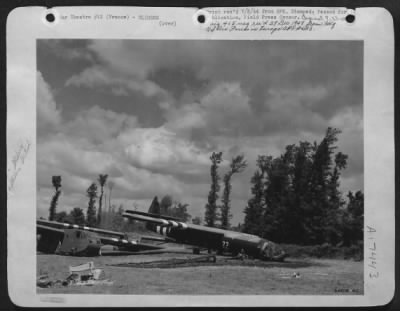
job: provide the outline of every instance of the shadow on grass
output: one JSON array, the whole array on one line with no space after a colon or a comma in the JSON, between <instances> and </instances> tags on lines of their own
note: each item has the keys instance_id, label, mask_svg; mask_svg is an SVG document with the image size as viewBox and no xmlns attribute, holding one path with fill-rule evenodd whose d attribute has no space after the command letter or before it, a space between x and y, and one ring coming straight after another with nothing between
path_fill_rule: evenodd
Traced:
<instances>
[{"instance_id":1,"label":"shadow on grass","mask_svg":"<svg viewBox=\"0 0 400 311\"><path fill-rule=\"evenodd\" d=\"M280 267L298 269L298 268L315 267L323 267L328 265L320 263L304 260L288 260L284 262L272 262L256 260L246 259L248 260L242 260L230 258L228 259L220 259L218 258L216 262L194 262L182 260L177 261L174 259L162 260L146 262L129 262L114 264L109 264L109 266L121 267L142 268L162 268L166 269L187 267L210 266L235 266L252 267L271 268Z\"/></svg>"}]
</instances>

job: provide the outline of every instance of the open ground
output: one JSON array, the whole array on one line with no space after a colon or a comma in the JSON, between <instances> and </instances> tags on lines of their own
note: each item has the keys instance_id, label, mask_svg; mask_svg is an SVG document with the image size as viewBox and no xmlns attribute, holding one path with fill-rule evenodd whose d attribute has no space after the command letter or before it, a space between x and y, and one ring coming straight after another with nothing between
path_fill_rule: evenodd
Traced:
<instances>
[{"instance_id":1,"label":"open ground","mask_svg":"<svg viewBox=\"0 0 400 311\"><path fill-rule=\"evenodd\" d=\"M113 285L75 286L55 286L47 288L37 288L38 294L46 293L85 294L136 294L163 295L167 294L178 295L219 295L223 294L248 295L256 294L263 295L362 295L364 291L363 278L363 262L350 260L303 258L289 258L283 263L270 262L252 266L251 261L243 262L239 260L229 260L218 255L216 265L212 265L172 268L142 268L113 266L110 264L129 263L136 263L176 258L191 258L196 255L164 253L155 255L104 256L96 257L74 257L55 255L37 254L37 275L47 274L53 280L65 280L69 274L69 267L92 261L96 268L103 269L106 279L113 281Z\"/></svg>"}]
</instances>

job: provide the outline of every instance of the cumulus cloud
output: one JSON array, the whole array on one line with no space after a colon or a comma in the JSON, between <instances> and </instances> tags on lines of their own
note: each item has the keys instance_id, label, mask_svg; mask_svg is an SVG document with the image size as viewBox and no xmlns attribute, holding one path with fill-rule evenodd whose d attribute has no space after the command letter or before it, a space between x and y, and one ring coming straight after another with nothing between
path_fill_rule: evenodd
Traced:
<instances>
[{"instance_id":1,"label":"cumulus cloud","mask_svg":"<svg viewBox=\"0 0 400 311\"><path fill-rule=\"evenodd\" d=\"M89 142L84 143L78 139L74 139L59 134L41 143L38 147L38 187L45 191L45 189L51 189L51 176L56 175L62 175L63 192L65 196L74 195L80 193L84 195L86 190L92 182L96 181L98 174L105 173L109 175L109 179L114 182L113 197L121 199L141 199L148 198L161 193L177 195L180 195L183 188L182 182L174 176L165 172L158 172L153 168L152 164L160 164L159 160L165 160L165 157L157 160L154 156L152 162L141 162L143 154L138 153L128 159L120 155L124 153L124 145L115 138L113 143L114 149L110 150L97 146ZM81 200L80 205L85 204L87 198L80 196L77 197ZM140 162L134 165L137 155ZM45 205L41 205L41 210L48 207ZM152 167L147 168L145 164L149 164ZM144 168L140 167L144 163Z\"/></svg>"},{"instance_id":2,"label":"cumulus cloud","mask_svg":"<svg viewBox=\"0 0 400 311\"><path fill-rule=\"evenodd\" d=\"M184 188L184 180L180 176L193 180L202 172L207 172L209 154L194 146L191 142L179 137L174 133L162 127L158 128L142 128L134 117L93 106L87 110L83 111L72 120L65 121L44 140L40 141L38 147L38 179L39 195L44 195L52 188L51 181L51 175L62 175L63 193L67 196L74 195L78 199L85 202L85 197L75 195L79 193L84 194L89 185L95 181L99 173L106 173L115 184L114 194L116 198L127 200L145 199L161 193L174 195L180 197ZM42 199L37 202L42 210L48 207ZM74 200L68 208L79 203Z\"/></svg>"},{"instance_id":3,"label":"cumulus cloud","mask_svg":"<svg viewBox=\"0 0 400 311\"><path fill-rule=\"evenodd\" d=\"M69 60L85 60L90 62L94 61L93 54L86 48L87 42L86 40L80 40L82 44L77 44L79 41L74 40L73 44L69 44L72 42L70 40L48 39L43 40L38 40L38 48L44 53L50 53L55 56L62 59Z\"/></svg>"},{"instance_id":4,"label":"cumulus cloud","mask_svg":"<svg viewBox=\"0 0 400 311\"><path fill-rule=\"evenodd\" d=\"M38 164L39 203L41 210L48 209L48 200L52 194L51 175L63 175L64 206L86 206L85 190L100 173L107 173L115 184L113 195L115 204L123 203L127 209L135 202L141 202L140 210L145 210L154 196L173 195L175 199L191 204L189 210L195 217L203 214L209 188L209 156L214 151L224 151L224 160L220 168L221 176L225 173L231 157L244 153L249 165L244 172L235 176L233 182L232 203L235 222L242 221L242 211L250 194L249 180L254 172L257 156L261 154L277 156L283 152L286 145L297 143L301 140L320 141L329 125L344 130L339 139L339 150L350 155L348 168L343 174L342 189L362 188L363 174L362 79L362 44L353 42L281 41L239 41L107 40L84 41L68 40L41 45L38 57L51 57L61 47L72 52L71 57L53 56L53 60L63 58L60 68L73 62L75 67L60 71L59 81L65 81L57 91L57 106L52 89L53 85L38 72L38 95L41 99L38 114L47 130L46 139L38 139ZM44 132L40 130L38 138L43 138ZM78 66L77 59L86 61Z\"/></svg>"},{"instance_id":5,"label":"cumulus cloud","mask_svg":"<svg viewBox=\"0 0 400 311\"><path fill-rule=\"evenodd\" d=\"M194 129L200 130L205 132L209 135L219 135L223 134L229 136L236 135L240 135L255 123L250 121L254 117L251 106L249 104L249 96L245 93L237 82L231 83L223 82L217 85L201 98L199 102L191 103L174 108L168 106L165 113L167 121L165 125L167 128L180 133Z\"/></svg>"},{"instance_id":6,"label":"cumulus cloud","mask_svg":"<svg viewBox=\"0 0 400 311\"><path fill-rule=\"evenodd\" d=\"M331 41L326 42L316 41L300 42L296 41L247 41L242 43L235 41L210 41L158 40L95 40L87 48L102 61L121 73L130 74L146 79L150 76L167 69L182 70L193 73L200 79L210 81L242 82L244 88L249 89L259 86L265 89L271 87L298 87L308 83L312 85L318 84L327 85L343 80L347 83L347 90L359 91L362 82L358 78L362 71L362 46L361 42ZM340 103L340 105L347 105L350 103ZM226 51L236 51L231 53Z\"/></svg>"},{"instance_id":7,"label":"cumulus cloud","mask_svg":"<svg viewBox=\"0 0 400 311\"><path fill-rule=\"evenodd\" d=\"M66 81L65 85L70 86L94 88L102 88L106 87L110 89L113 94L117 96L127 96L132 92L142 93L146 96L150 97L164 94L164 91L157 85L153 82L146 79L141 79L134 75L128 75L123 77L118 73L114 73L111 69L104 65L95 65L95 66L87 68L81 72L71 77Z\"/></svg>"},{"instance_id":8,"label":"cumulus cloud","mask_svg":"<svg viewBox=\"0 0 400 311\"><path fill-rule=\"evenodd\" d=\"M83 177L87 179L96 178L99 173L113 169L114 163L112 155L93 148L93 145L85 144L78 140L73 140L61 134L52 137L41 143L38 149L39 167L41 169L46 169L46 171L54 171L55 176L59 170L67 171L75 176Z\"/></svg>"},{"instance_id":9,"label":"cumulus cloud","mask_svg":"<svg viewBox=\"0 0 400 311\"><path fill-rule=\"evenodd\" d=\"M138 127L139 125L137 118L126 114L122 114L95 106L93 106L87 110L82 111L76 118L64 124L62 130L64 134L73 137L83 138L95 144L104 144L112 138L118 136L118 134L126 129L130 129Z\"/></svg>"},{"instance_id":10,"label":"cumulus cloud","mask_svg":"<svg viewBox=\"0 0 400 311\"><path fill-rule=\"evenodd\" d=\"M186 174L197 174L200 168L208 164L209 160L207 154L201 149L194 145L191 141L180 138L173 132L163 127L159 128L139 128L123 132L118 136L118 140L124 151L126 158L130 164L140 167L159 172L170 173L182 171Z\"/></svg>"},{"instance_id":11,"label":"cumulus cloud","mask_svg":"<svg viewBox=\"0 0 400 311\"><path fill-rule=\"evenodd\" d=\"M271 89L265 102L265 109L262 114L260 122L263 124L262 129L265 133L288 132L297 132L301 130L312 132L319 132L323 131L327 121L322 115L314 111L309 107L319 103L320 105L326 94L326 89L321 87L317 87L315 88L287 89Z\"/></svg>"}]
</instances>

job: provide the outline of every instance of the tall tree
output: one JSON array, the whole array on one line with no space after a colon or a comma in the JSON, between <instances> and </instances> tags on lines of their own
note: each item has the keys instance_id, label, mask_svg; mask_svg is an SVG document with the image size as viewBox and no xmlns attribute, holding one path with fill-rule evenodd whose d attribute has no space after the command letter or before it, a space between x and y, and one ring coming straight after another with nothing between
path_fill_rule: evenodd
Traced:
<instances>
[{"instance_id":1,"label":"tall tree","mask_svg":"<svg viewBox=\"0 0 400 311\"><path fill-rule=\"evenodd\" d=\"M80 225L84 225L85 223L85 217L84 213L82 209L78 207L76 207L72 209L69 215L70 218L74 224Z\"/></svg>"},{"instance_id":2,"label":"tall tree","mask_svg":"<svg viewBox=\"0 0 400 311\"><path fill-rule=\"evenodd\" d=\"M66 212L65 211L61 211L61 212L55 214L54 221L60 222L64 222L66 223L71 222L68 220L70 220Z\"/></svg>"},{"instance_id":3,"label":"tall tree","mask_svg":"<svg viewBox=\"0 0 400 311\"><path fill-rule=\"evenodd\" d=\"M202 221L202 218L198 216L197 216L192 219L192 223L196 225L201 225Z\"/></svg>"},{"instance_id":4,"label":"tall tree","mask_svg":"<svg viewBox=\"0 0 400 311\"><path fill-rule=\"evenodd\" d=\"M153 200L149 208L149 213L156 214L160 214L160 205L158 201L158 197L156 195L153 199Z\"/></svg>"},{"instance_id":5,"label":"tall tree","mask_svg":"<svg viewBox=\"0 0 400 311\"><path fill-rule=\"evenodd\" d=\"M180 219L185 222L187 222L190 220L191 216L188 212L187 209L189 205L190 204L185 203L175 202L173 206L169 209L166 215L174 217Z\"/></svg>"},{"instance_id":6,"label":"tall tree","mask_svg":"<svg viewBox=\"0 0 400 311\"><path fill-rule=\"evenodd\" d=\"M95 227L96 225L97 220L96 215L96 208L95 204L97 196L97 187L96 183L92 183L88 189L87 190L87 195L89 199L87 213L86 221L88 226Z\"/></svg>"},{"instance_id":7,"label":"tall tree","mask_svg":"<svg viewBox=\"0 0 400 311\"><path fill-rule=\"evenodd\" d=\"M340 130L332 128L328 128L322 141L311 143L302 141L297 145L288 145L284 154L274 158L265 156L259 157L257 163L258 169L252 179L252 192L253 196L248 202L245 212L246 216L243 228L245 232L255 233L278 242L305 244L320 244L326 242L334 245L342 241L343 231L347 224L351 223L351 213L344 209L345 202L340 191L340 179L341 171L346 168L348 156L340 152L336 152L338 137ZM261 233L257 222L261 214L263 219ZM358 206L361 200L359 193Z\"/></svg>"},{"instance_id":8,"label":"tall tree","mask_svg":"<svg viewBox=\"0 0 400 311\"><path fill-rule=\"evenodd\" d=\"M57 207L58 200L61 193L61 176L52 176L52 184L55 189L55 192L53 196L50 204L49 215L49 219L50 221L55 220L56 211Z\"/></svg>"},{"instance_id":9,"label":"tall tree","mask_svg":"<svg viewBox=\"0 0 400 311\"><path fill-rule=\"evenodd\" d=\"M222 152L213 152L210 157L211 163L210 173L211 177L211 188L209 192L208 198L208 202L205 207L206 208L205 215L205 219L206 225L210 227L214 227L217 219L217 206L218 194L220 189L219 180L220 182L220 177L218 173L218 167L222 160Z\"/></svg>"},{"instance_id":10,"label":"tall tree","mask_svg":"<svg viewBox=\"0 0 400 311\"><path fill-rule=\"evenodd\" d=\"M122 231L124 224L124 220L123 216L122 216L124 212L124 208L122 204L121 203L116 212L114 209L112 223L112 228L113 230Z\"/></svg>"},{"instance_id":11,"label":"tall tree","mask_svg":"<svg viewBox=\"0 0 400 311\"><path fill-rule=\"evenodd\" d=\"M245 215L244 223L242 228L243 232L251 234L261 235L262 231L262 221L264 210L263 195L264 191L263 186L263 176L259 169L257 170L251 179L252 186L251 190L253 197L249 199L248 203L244 211Z\"/></svg>"},{"instance_id":12,"label":"tall tree","mask_svg":"<svg viewBox=\"0 0 400 311\"><path fill-rule=\"evenodd\" d=\"M163 215L168 215L169 210L171 207L173 203L173 199L172 196L168 195L166 195L161 199L160 204L160 214Z\"/></svg>"},{"instance_id":13,"label":"tall tree","mask_svg":"<svg viewBox=\"0 0 400 311\"><path fill-rule=\"evenodd\" d=\"M339 214L342 213L342 208L345 204L345 200L343 199L342 194L340 190L340 178L341 170L346 168L347 164L347 160L348 156L338 151L334 158L334 166L327 184L327 198L328 198L324 213L324 240L329 243L335 245L343 239L343 234Z\"/></svg>"},{"instance_id":14,"label":"tall tree","mask_svg":"<svg viewBox=\"0 0 400 311\"><path fill-rule=\"evenodd\" d=\"M343 245L347 246L358 243L362 243L363 239L364 215L364 195L362 191L358 191L354 193L350 191L347 196L348 198L348 203L344 211L343 216Z\"/></svg>"},{"instance_id":15,"label":"tall tree","mask_svg":"<svg viewBox=\"0 0 400 311\"><path fill-rule=\"evenodd\" d=\"M301 141L296 148L294 159L293 177L292 184L293 194L290 211L292 214L292 220L290 224L292 237L291 242L298 244L306 243L309 239L311 227L308 221L312 214L310 212L311 208L310 187L310 178L312 163L312 146L309 142Z\"/></svg>"},{"instance_id":16,"label":"tall tree","mask_svg":"<svg viewBox=\"0 0 400 311\"><path fill-rule=\"evenodd\" d=\"M247 166L247 162L244 158L244 155L239 155L231 159L232 160L230 164L230 169L224 176L223 183L224 181L224 190L222 199L221 212L221 228L226 229L230 228L230 220L232 216L230 213L231 206L230 205L230 196L232 187L231 183L231 179L234 174L242 172Z\"/></svg>"},{"instance_id":17,"label":"tall tree","mask_svg":"<svg viewBox=\"0 0 400 311\"><path fill-rule=\"evenodd\" d=\"M265 199L264 228L263 236L278 242L282 242L288 234L288 223L291 216L289 209L289 201L291 197L291 183L290 172L291 156L289 156L292 150L291 148L288 148L285 154L272 160L270 165L267 169L267 177L265 183L265 191L264 193Z\"/></svg>"},{"instance_id":18,"label":"tall tree","mask_svg":"<svg viewBox=\"0 0 400 311\"><path fill-rule=\"evenodd\" d=\"M107 181L108 175L106 174L99 174L98 181L100 185L101 191L99 198L99 205L97 217L97 224L99 225L101 224L102 210L102 201L104 193L104 187Z\"/></svg>"},{"instance_id":19,"label":"tall tree","mask_svg":"<svg viewBox=\"0 0 400 311\"><path fill-rule=\"evenodd\" d=\"M339 202L338 198L334 198L335 202L331 200L337 194L339 171L334 169L334 153L337 148L336 142L338 141L338 136L341 132L339 129L328 127L324 138L319 144L315 144L312 170L310 184L310 190L312 206L312 213L311 217L312 223L313 238L310 242L314 244L320 244L326 242L330 242L335 243L336 238L334 233L336 224L334 216L338 207L335 203ZM347 157L342 154L338 158L338 164L337 169L345 167Z\"/></svg>"},{"instance_id":20,"label":"tall tree","mask_svg":"<svg viewBox=\"0 0 400 311\"><path fill-rule=\"evenodd\" d=\"M107 184L109 191L109 205L108 210L110 214L112 208L111 199L112 190L113 190L115 184L111 179L110 182L109 180Z\"/></svg>"},{"instance_id":21,"label":"tall tree","mask_svg":"<svg viewBox=\"0 0 400 311\"><path fill-rule=\"evenodd\" d=\"M257 169L251 179L252 188L251 189L252 196L249 200L247 205L244 211L245 215L244 223L242 227L242 231L251 234L262 235L264 230L264 215L266 207L265 204L265 188L267 185L267 181L265 177L268 170L271 165L272 160L272 156L258 156L257 163Z\"/></svg>"}]
</instances>

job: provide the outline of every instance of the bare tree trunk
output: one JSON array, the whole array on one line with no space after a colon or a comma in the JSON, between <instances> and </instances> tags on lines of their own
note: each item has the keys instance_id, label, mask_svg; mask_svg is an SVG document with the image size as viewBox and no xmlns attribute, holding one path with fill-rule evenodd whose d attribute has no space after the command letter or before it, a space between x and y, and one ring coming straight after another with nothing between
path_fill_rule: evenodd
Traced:
<instances>
[{"instance_id":1,"label":"bare tree trunk","mask_svg":"<svg viewBox=\"0 0 400 311\"><path fill-rule=\"evenodd\" d=\"M109 190L109 212L111 212L111 199L112 187L110 187Z\"/></svg>"}]
</instances>

